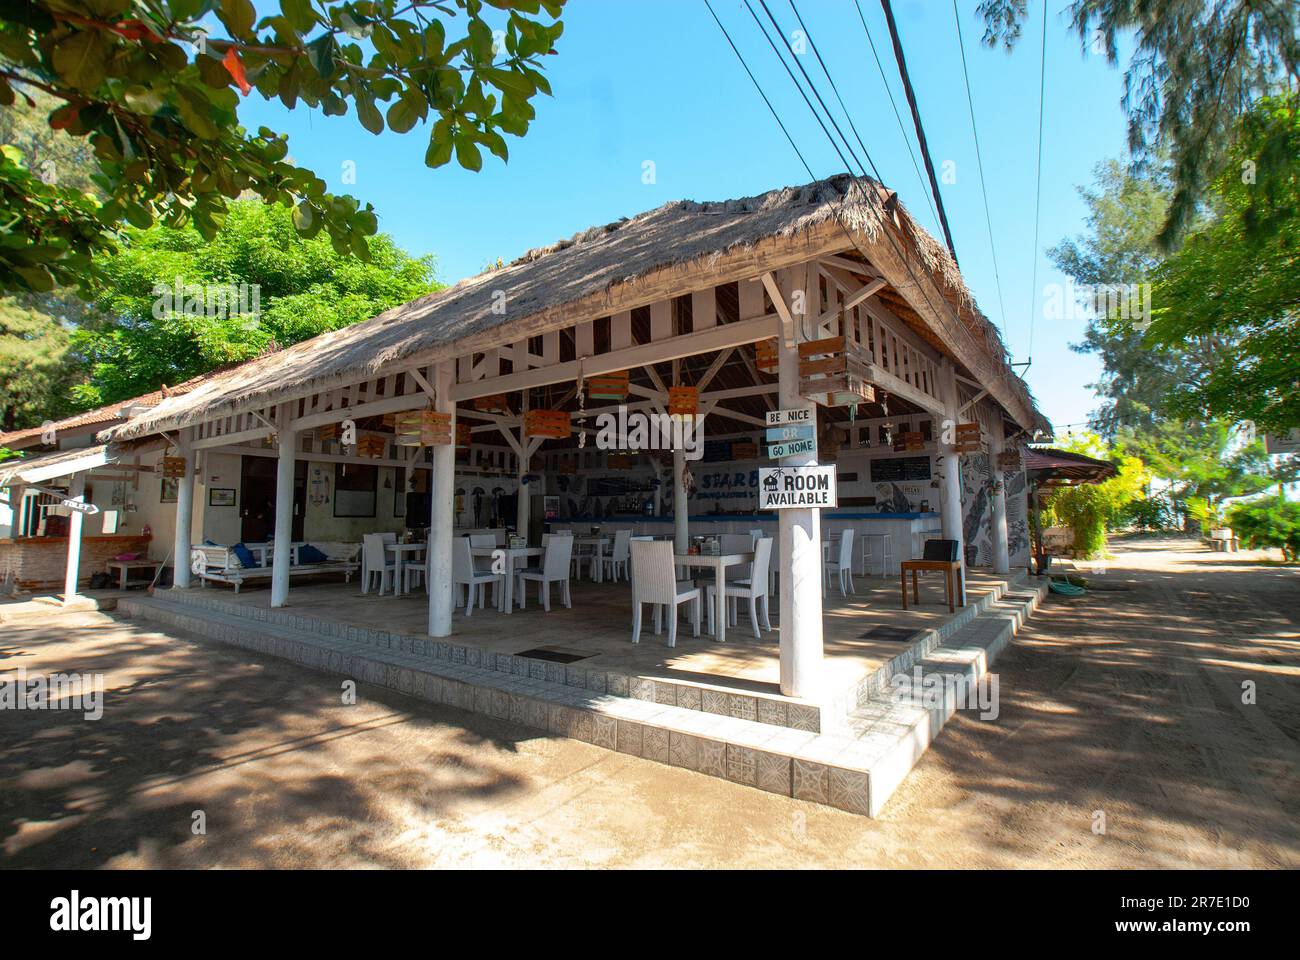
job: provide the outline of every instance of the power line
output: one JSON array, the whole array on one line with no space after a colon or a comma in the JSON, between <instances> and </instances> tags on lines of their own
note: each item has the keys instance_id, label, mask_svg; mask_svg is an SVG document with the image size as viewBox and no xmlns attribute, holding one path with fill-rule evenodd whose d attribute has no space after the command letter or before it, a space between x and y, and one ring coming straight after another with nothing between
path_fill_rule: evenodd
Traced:
<instances>
[{"instance_id":1,"label":"power line","mask_svg":"<svg viewBox=\"0 0 1300 960\"><path fill-rule=\"evenodd\" d=\"M995 244L980 145L979 141L971 88L969 78L957 0L953 0L953 9L967 98L984 206L999 305L1003 331L1006 331L1006 318Z\"/></svg>"},{"instance_id":2,"label":"power line","mask_svg":"<svg viewBox=\"0 0 1300 960\"><path fill-rule=\"evenodd\" d=\"M896 61L904 87L904 92L912 114L920 151L925 164L943 232L950 252L955 263L957 259L956 252L926 139L915 95L906 66L903 50L891 7L890 0L881 0L891 38Z\"/></svg>"},{"instance_id":3,"label":"power line","mask_svg":"<svg viewBox=\"0 0 1300 960\"><path fill-rule=\"evenodd\" d=\"M1028 370L1032 360L1037 297L1037 276L1039 253L1039 241L1044 114L1045 74L1045 58L1048 0L1044 0L1042 23L1042 36L1040 58L1040 93L1038 135L1034 238L1032 256L1030 319L1026 367L1022 377Z\"/></svg>"},{"instance_id":4,"label":"power line","mask_svg":"<svg viewBox=\"0 0 1300 960\"><path fill-rule=\"evenodd\" d=\"M919 182L922 188L921 192L932 215L937 229L939 226L939 218L915 154L910 137L907 133L881 61L877 51L863 12L859 0L854 0L866 37L901 134Z\"/></svg>"}]
</instances>

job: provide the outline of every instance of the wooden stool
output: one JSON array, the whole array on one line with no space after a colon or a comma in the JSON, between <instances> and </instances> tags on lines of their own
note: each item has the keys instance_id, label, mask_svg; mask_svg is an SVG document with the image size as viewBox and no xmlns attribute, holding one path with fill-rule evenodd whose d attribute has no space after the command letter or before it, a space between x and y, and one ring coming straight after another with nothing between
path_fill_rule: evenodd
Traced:
<instances>
[{"instance_id":1,"label":"wooden stool","mask_svg":"<svg viewBox=\"0 0 1300 960\"><path fill-rule=\"evenodd\" d=\"M945 575L948 602L950 613L955 612L954 595L959 597L957 605L965 606L964 586L962 582L960 561L933 560L903 560L900 569L901 577L902 605L904 610L908 609L907 590L907 575L911 571L914 603L919 605L919 587L917 574L921 571L942 571Z\"/></svg>"}]
</instances>

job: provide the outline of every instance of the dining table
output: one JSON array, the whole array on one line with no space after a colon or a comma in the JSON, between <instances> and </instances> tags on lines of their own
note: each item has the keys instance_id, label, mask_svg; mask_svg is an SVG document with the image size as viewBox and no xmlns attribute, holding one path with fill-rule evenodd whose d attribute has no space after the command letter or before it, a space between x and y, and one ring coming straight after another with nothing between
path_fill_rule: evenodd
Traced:
<instances>
[{"instance_id":1,"label":"dining table","mask_svg":"<svg viewBox=\"0 0 1300 960\"><path fill-rule=\"evenodd\" d=\"M725 572L728 567L735 565L753 564L755 553L713 554L674 554L674 566L701 569L712 569L715 575L714 582L718 587L715 600L714 637L717 642L725 642L726 627L728 622L725 586ZM701 585L701 600L705 591Z\"/></svg>"},{"instance_id":2,"label":"dining table","mask_svg":"<svg viewBox=\"0 0 1300 960\"><path fill-rule=\"evenodd\" d=\"M403 567L409 555L410 560L418 561L428 545L422 542L410 543L384 542L385 553L394 555L394 579L393 596L401 596L404 592L404 586Z\"/></svg>"},{"instance_id":3,"label":"dining table","mask_svg":"<svg viewBox=\"0 0 1300 960\"><path fill-rule=\"evenodd\" d=\"M591 559L590 574L592 581L598 583L602 582L603 556L606 548L610 542L608 538L594 535L584 535L574 537L575 556L579 547L591 548L584 557L589 555Z\"/></svg>"},{"instance_id":4,"label":"dining table","mask_svg":"<svg viewBox=\"0 0 1300 960\"><path fill-rule=\"evenodd\" d=\"M483 557L495 559L499 553L506 558L508 573L504 575L504 586L497 592L497 610L508 615L513 611L514 594L515 567L518 561L544 555L544 550L540 547L471 547L471 555L476 558Z\"/></svg>"}]
</instances>

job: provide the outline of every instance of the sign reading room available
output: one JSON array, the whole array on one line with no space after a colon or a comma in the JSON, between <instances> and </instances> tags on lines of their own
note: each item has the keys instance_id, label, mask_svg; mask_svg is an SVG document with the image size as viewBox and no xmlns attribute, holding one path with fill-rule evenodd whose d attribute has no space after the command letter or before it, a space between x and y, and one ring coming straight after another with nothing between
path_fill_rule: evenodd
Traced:
<instances>
[{"instance_id":1,"label":"sign reading room available","mask_svg":"<svg viewBox=\"0 0 1300 960\"><path fill-rule=\"evenodd\" d=\"M824 466L808 466L759 468L759 500L758 509L762 511L795 508L831 508L837 506L836 469L834 465Z\"/></svg>"}]
</instances>

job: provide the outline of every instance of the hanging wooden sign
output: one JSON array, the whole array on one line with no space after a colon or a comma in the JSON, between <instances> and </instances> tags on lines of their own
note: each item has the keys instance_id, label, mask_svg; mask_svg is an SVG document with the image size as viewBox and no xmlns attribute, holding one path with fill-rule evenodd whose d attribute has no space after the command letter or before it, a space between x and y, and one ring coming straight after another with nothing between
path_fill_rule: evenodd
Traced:
<instances>
[{"instance_id":1,"label":"hanging wooden sign","mask_svg":"<svg viewBox=\"0 0 1300 960\"><path fill-rule=\"evenodd\" d=\"M698 400L699 392L697 387L691 386L676 386L668 388L668 414L679 416L695 416L698 412Z\"/></svg>"},{"instance_id":2,"label":"hanging wooden sign","mask_svg":"<svg viewBox=\"0 0 1300 960\"><path fill-rule=\"evenodd\" d=\"M773 338L755 343L755 365L760 370L771 373L778 372L779 366L778 341Z\"/></svg>"},{"instance_id":3,"label":"hanging wooden sign","mask_svg":"<svg viewBox=\"0 0 1300 960\"><path fill-rule=\"evenodd\" d=\"M186 474L186 461L184 457L177 457L163 456L161 463L161 468L162 476L166 478L183 478Z\"/></svg>"},{"instance_id":4,"label":"hanging wooden sign","mask_svg":"<svg viewBox=\"0 0 1300 960\"><path fill-rule=\"evenodd\" d=\"M844 336L837 336L799 344L800 364L800 395L824 406L851 406L875 400L875 391L871 382L870 363L857 343Z\"/></svg>"},{"instance_id":5,"label":"hanging wooden sign","mask_svg":"<svg viewBox=\"0 0 1300 960\"><path fill-rule=\"evenodd\" d=\"M622 402L627 400L630 390L630 376L628 371L622 371L595 376L588 378L587 383L588 395L590 399L612 400Z\"/></svg>"},{"instance_id":6,"label":"hanging wooden sign","mask_svg":"<svg viewBox=\"0 0 1300 960\"><path fill-rule=\"evenodd\" d=\"M919 451L924 449L925 441L923 434L918 431L908 431L900 434L900 439L903 445L902 448L905 451Z\"/></svg>"},{"instance_id":7,"label":"hanging wooden sign","mask_svg":"<svg viewBox=\"0 0 1300 960\"><path fill-rule=\"evenodd\" d=\"M424 410L406 411L394 415L395 440L398 445L411 447L443 445L450 445L452 441L452 433L451 414L440 413L428 409Z\"/></svg>"},{"instance_id":8,"label":"hanging wooden sign","mask_svg":"<svg viewBox=\"0 0 1300 960\"><path fill-rule=\"evenodd\" d=\"M540 437L562 439L570 437L572 433L571 421L568 413L560 410L537 409L528 411L525 415L525 434L530 437Z\"/></svg>"},{"instance_id":9,"label":"hanging wooden sign","mask_svg":"<svg viewBox=\"0 0 1300 960\"><path fill-rule=\"evenodd\" d=\"M976 421L971 423L959 423L955 425L953 447L956 452L963 453L970 453L979 452L981 445L981 427Z\"/></svg>"}]
</instances>

